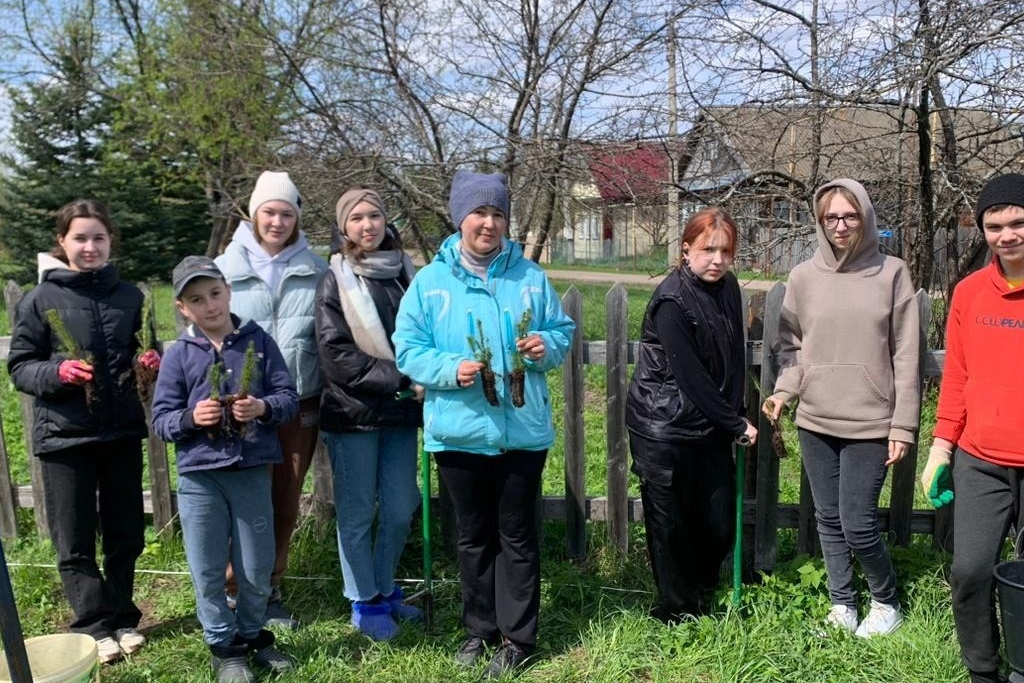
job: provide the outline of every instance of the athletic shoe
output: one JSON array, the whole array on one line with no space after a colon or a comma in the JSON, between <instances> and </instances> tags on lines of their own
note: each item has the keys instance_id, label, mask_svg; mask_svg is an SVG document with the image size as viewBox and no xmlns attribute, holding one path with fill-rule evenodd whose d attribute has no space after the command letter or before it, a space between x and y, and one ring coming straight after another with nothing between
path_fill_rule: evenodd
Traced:
<instances>
[{"instance_id":1,"label":"athletic shoe","mask_svg":"<svg viewBox=\"0 0 1024 683\"><path fill-rule=\"evenodd\" d=\"M901 626L903 619L898 606L891 606L872 600L869 613L861 623L854 634L858 637L868 638L878 635L886 635L891 633Z\"/></svg>"}]
</instances>

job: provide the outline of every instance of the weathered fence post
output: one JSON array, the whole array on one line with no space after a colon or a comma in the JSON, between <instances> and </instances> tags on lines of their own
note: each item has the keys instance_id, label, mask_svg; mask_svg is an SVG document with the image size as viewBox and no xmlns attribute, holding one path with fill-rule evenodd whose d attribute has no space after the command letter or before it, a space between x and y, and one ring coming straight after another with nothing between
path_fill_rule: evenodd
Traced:
<instances>
[{"instance_id":1,"label":"weathered fence post","mask_svg":"<svg viewBox=\"0 0 1024 683\"><path fill-rule=\"evenodd\" d=\"M152 410L153 388L151 385L140 399L144 410L147 427L147 450L149 464L150 496L154 528L159 535L173 534L175 513L170 484L170 473L166 445L152 430ZM140 283L136 285L148 300L153 295L147 285ZM153 311L152 328L153 338L156 339L156 310ZM158 350L163 354L164 350L162 342L157 341ZM148 349L140 349L141 353Z\"/></svg>"},{"instance_id":2,"label":"weathered fence post","mask_svg":"<svg viewBox=\"0 0 1024 683\"><path fill-rule=\"evenodd\" d=\"M605 298L607 350L606 366L607 412L606 440L607 448L607 521L611 545L625 555L628 550L627 450L628 446L625 424L625 410L627 383L628 343L628 310L627 293L624 287L617 283L609 291Z\"/></svg>"},{"instance_id":3,"label":"weathered fence post","mask_svg":"<svg viewBox=\"0 0 1024 683\"><path fill-rule=\"evenodd\" d=\"M576 330L563 369L564 423L565 499L566 549L568 557L575 559L583 557L586 551L586 499L585 480L583 359L582 328L582 295L576 287L572 285L562 298L563 309L576 323Z\"/></svg>"},{"instance_id":4,"label":"weathered fence post","mask_svg":"<svg viewBox=\"0 0 1024 683\"><path fill-rule=\"evenodd\" d=\"M331 463L328 456L324 440L318 436L311 467L313 480L313 492L310 511L318 523L324 523L334 516L333 476Z\"/></svg>"},{"instance_id":5,"label":"weathered fence post","mask_svg":"<svg viewBox=\"0 0 1024 683\"><path fill-rule=\"evenodd\" d=\"M40 462L34 457L34 453L31 434L33 421L33 398L20 392L19 397L20 412L25 429L25 439L27 462L30 471L33 495L33 508L37 531L42 537L49 537L49 527L44 502L44 486ZM4 290L4 298L12 330L13 331L16 308L23 296L23 290L14 282L9 280Z\"/></svg>"},{"instance_id":6,"label":"weathered fence post","mask_svg":"<svg viewBox=\"0 0 1024 683\"><path fill-rule=\"evenodd\" d=\"M759 381L761 393L754 402L748 402L748 411L756 415L759 437L756 446L756 475L754 535L754 557L753 564L755 571L768 572L773 571L777 558L777 526L779 487L779 467L778 456L772 447L771 425L760 409L763 399L772 393L778 372L778 362L771 350L778 334L778 323L785 291L785 285L777 282L765 296L761 332L761 357Z\"/></svg>"},{"instance_id":7,"label":"weathered fence post","mask_svg":"<svg viewBox=\"0 0 1024 683\"><path fill-rule=\"evenodd\" d=\"M15 511L15 493L11 479L8 454L2 418L0 418L0 536L6 539L13 539L17 537L17 523Z\"/></svg>"},{"instance_id":8,"label":"weathered fence post","mask_svg":"<svg viewBox=\"0 0 1024 683\"><path fill-rule=\"evenodd\" d=\"M911 522L916 486L916 466L918 449L916 443L912 443L904 458L893 466L890 500L890 528L893 533L895 543L901 546L908 546L911 535ZM918 308L920 320L919 338L920 342L920 352L919 371L920 375L919 388L923 386L924 375L928 353L927 332L931 314L931 299L924 290L919 290L916 295L916 304ZM917 424L920 425L920 407L917 416Z\"/></svg>"}]
</instances>

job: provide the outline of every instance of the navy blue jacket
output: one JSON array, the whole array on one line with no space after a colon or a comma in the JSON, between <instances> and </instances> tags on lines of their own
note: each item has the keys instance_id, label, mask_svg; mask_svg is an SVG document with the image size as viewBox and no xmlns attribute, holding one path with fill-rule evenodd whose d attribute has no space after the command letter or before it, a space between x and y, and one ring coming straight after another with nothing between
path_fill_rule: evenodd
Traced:
<instances>
[{"instance_id":1,"label":"navy blue jacket","mask_svg":"<svg viewBox=\"0 0 1024 683\"><path fill-rule=\"evenodd\" d=\"M153 430L162 440L176 443L177 467L179 473L233 467L248 467L281 462L282 455L275 427L292 419L298 410L298 397L280 349L269 335L253 321L240 322L236 316L231 316L238 327L225 338L219 355L209 340L193 325L189 325L167 350L161 364L153 402ZM218 358L223 362L226 372L221 388L222 395L237 392L246 350L253 341L260 364L248 392L250 396L264 399L270 412L263 418L251 421L243 436L232 435L222 428L213 437L207 428L194 426L192 411L198 402L210 398L209 369Z\"/></svg>"}]
</instances>

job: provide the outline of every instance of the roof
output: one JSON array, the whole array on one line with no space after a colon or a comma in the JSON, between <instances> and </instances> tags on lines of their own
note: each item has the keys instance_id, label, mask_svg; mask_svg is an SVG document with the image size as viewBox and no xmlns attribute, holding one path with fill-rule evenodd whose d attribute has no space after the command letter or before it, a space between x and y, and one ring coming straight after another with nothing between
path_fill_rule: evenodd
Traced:
<instances>
[{"instance_id":1,"label":"roof","mask_svg":"<svg viewBox=\"0 0 1024 683\"><path fill-rule=\"evenodd\" d=\"M821 153L818 157L817 178L854 177L868 182L889 180L897 173L913 174L917 167L917 142L914 113L906 108L854 106L819 108L801 105L776 107L758 106L712 107L705 109L689 135L688 151L683 161L681 179L686 189L697 190L723 186L760 175L791 177L798 180L810 179L815 159L813 140L816 112L820 116L821 136ZM987 177L1021 155L1023 150L1019 135L989 112L969 109L951 109L958 141L957 154L967 171L980 177Z\"/></svg>"},{"instance_id":2,"label":"roof","mask_svg":"<svg viewBox=\"0 0 1024 683\"><path fill-rule=\"evenodd\" d=\"M667 149L660 143L637 143L630 145L589 145L585 150L587 168L597 188L600 197L607 202L632 202L663 198L670 179L670 161Z\"/></svg>"}]
</instances>

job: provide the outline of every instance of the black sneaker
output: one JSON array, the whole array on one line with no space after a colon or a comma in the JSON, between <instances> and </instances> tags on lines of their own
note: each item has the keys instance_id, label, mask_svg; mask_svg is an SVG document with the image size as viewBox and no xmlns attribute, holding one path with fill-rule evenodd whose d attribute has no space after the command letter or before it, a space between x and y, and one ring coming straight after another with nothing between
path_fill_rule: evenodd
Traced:
<instances>
[{"instance_id":1,"label":"black sneaker","mask_svg":"<svg viewBox=\"0 0 1024 683\"><path fill-rule=\"evenodd\" d=\"M461 644L455 656L457 663L467 667L474 667L484 655L486 650L486 643L484 639L474 636L470 636Z\"/></svg>"},{"instance_id":2,"label":"black sneaker","mask_svg":"<svg viewBox=\"0 0 1024 683\"><path fill-rule=\"evenodd\" d=\"M295 664L291 657L281 652L274 647L276 638L272 632L262 629L255 638L244 641L253 664L260 668L269 670L275 673L281 673L295 669Z\"/></svg>"},{"instance_id":3,"label":"black sneaker","mask_svg":"<svg viewBox=\"0 0 1024 683\"><path fill-rule=\"evenodd\" d=\"M498 679L515 674L526 667L530 654L525 649L510 641L505 640L495 653L485 672L484 677L490 679Z\"/></svg>"}]
</instances>

